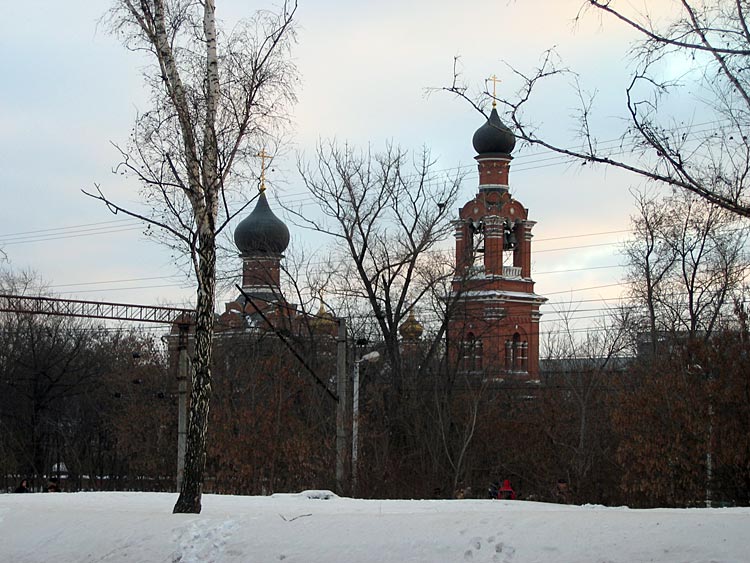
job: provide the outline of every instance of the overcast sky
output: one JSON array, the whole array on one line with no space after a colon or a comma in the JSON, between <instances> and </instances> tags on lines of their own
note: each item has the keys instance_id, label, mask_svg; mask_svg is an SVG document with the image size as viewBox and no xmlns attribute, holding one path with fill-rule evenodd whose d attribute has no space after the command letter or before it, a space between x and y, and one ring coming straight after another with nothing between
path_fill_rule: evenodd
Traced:
<instances>
[{"instance_id":1,"label":"overcast sky","mask_svg":"<svg viewBox=\"0 0 750 563\"><path fill-rule=\"evenodd\" d=\"M137 185L110 173L118 155L110 143L125 141L137 110L147 108L140 74L145 59L126 50L97 23L108 3L77 0L54 2L29 0L6 5L0 27L2 85L0 89L0 243L13 269L35 269L61 296L122 302L177 303L192 300L193 288L181 280L168 251L141 235L143 228L120 216L113 216L100 204L80 192L99 184L123 203L137 200ZM357 1L301 0L298 13L299 41L295 54L301 77L289 155L297 151L311 156L317 139L335 137L355 144L381 147L390 139L411 150L429 146L441 168L467 167L460 204L474 195L477 185L471 138L484 119L466 104L442 92L425 97L425 88L446 85L451 81L453 57L459 54L466 80L478 90L493 72L505 80L498 87L511 93L516 85L505 63L530 73L546 48L555 47L566 65L580 74L585 87L598 92L598 129L603 139L613 138L615 121L622 115L629 35L622 25L591 12L574 24L582 0L539 0L454 2L446 0ZM622 277L617 242L624 240L632 205L628 189L636 181L617 172L602 170L592 172L531 150L516 149L510 178L511 190L536 222L534 266L537 292L550 297L551 303L585 300L580 308L602 307L602 303L589 300L620 295L621 289L613 286ZM563 81L538 97L529 116L562 143L573 142L573 90ZM280 162L273 172L278 188L272 197L305 203L305 194L292 166ZM274 6L238 0L217 0L217 15L230 24L251 9ZM292 226L292 244L301 245L305 233ZM669 5L665 2L649 2L650 8ZM609 235L562 238L605 232Z\"/></svg>"}]
</instances>

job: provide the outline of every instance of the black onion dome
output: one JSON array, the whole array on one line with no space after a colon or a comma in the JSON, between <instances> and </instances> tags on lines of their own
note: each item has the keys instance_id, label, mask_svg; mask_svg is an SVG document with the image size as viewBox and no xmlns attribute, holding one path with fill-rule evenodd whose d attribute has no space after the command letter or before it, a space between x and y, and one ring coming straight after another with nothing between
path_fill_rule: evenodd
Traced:
<instances>
[{"instance_id":1,"label":"black onion dome","mask_svg":"<svg viewBox=\"0 0 750 563\"><path fill-rule=\"evenodd\" d=\"M511 130L500 120L497 110L493 108L489 118L486 123L479 128L474 134L473 139L473 145L475 150L478 154L493 153L499 153L510 154L515 146L515 136Z\"/></svg>"},{"instance_id":2,"label":"black onion dome","mask_svg":"<svg viewBox=\"0 0 750 563\"><path fill-rule=\"evenodd\" d=\"M280 254L288 247L290 236L287 226L273 213L268 204L265 192L261 192L255 207L251 214L239 223L234 233L235 244L242 254L263 253L273 253Z\"/></svg>"}]
</instances>

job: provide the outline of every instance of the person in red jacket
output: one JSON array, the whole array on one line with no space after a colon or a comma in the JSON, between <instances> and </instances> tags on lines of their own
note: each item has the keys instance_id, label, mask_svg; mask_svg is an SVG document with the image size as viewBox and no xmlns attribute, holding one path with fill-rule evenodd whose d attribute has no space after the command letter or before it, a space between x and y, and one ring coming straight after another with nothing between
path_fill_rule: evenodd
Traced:
<instances>
[{"instance_id":1,"label":"person in red jacket","mask_svg":"<svg viewBox=\"0 0 750 563\"><path fill-rule=\"evenodd\" d=\"M510 480L505 479L502 485L498 490L498 494L497 499L516 500L516 495L510 484Z\"/></svg>"}]
</instances>

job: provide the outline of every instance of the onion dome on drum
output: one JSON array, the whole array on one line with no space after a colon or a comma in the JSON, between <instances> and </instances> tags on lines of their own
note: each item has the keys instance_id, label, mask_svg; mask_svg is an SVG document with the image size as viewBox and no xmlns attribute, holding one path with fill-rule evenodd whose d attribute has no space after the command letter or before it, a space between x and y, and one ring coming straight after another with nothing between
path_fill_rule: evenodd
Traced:
<instances>
[{"instance_id":1,"label":"onion dome on drum","mask_svg":"<svg viewBox=\"0 0 750 563\"><path fill-rule=\"evenodd\" d=\"M235 230L234 235L235 244L242 255L255 254L281 254L288 247L290 236L287 226L271 210L266 197L265 192L261 192L253 212L241 222Z\"/></svg>"},{"instance_id":2,"label":"onion dome on drum","mask_svg":"<svg viewBox=\"0 0 750 563\"><path fill-rule=\"evenodd\" d=\"M493 107L489 118L486 123L476 130L472 140L475 151L479 154L510 154L515 146L516 138L514 134L500 119L496 109Z\"/></svg>"}]
</instances>

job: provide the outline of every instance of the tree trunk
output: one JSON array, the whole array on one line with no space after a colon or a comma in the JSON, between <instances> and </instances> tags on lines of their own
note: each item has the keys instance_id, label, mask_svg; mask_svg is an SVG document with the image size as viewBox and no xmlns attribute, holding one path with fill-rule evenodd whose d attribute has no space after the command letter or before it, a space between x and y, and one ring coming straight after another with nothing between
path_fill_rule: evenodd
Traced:
<instances>
[{"instance_id":1,"label":"tree trunk","mask_svg":"<svg viewBox=\"0 0 750 563\"><path fill-rule=\"evenodd\" d=\"M214 315L215 271L216 262L215 241L212 230L202 231L200 238L195 337L195 351L193 361L193 378L191 392L191 400L183 479L179 497L173 511L175 513L200 513L206 455L206 450L209 404L211 393L211 359Z\"/></svg>"},{"instance_id":2,"label":"tree trunk","mask_svg":"<svg viewBox=\"0 0 750 563\"><path fill-rule=\"evenodd\" d=\"M191 199L198 229L198 263L196 269L198 288L196 311L195 350L193 362L194 368L191 392L191 402L182 485L179 498L174 508L173 513L200 513L205 465L209 407L211 392L211 363L213 332L216 271L216 225L218 193L217 171L218 149L216 144L215 123L219 91L218 64L216 44L215 9L213 0L207 0L204 5L204 31L206 38L207 85L206 100L207 109L203 129L204 137L202 177L202 190L195 186L192 193L202 195ZM195 158L194 165L198 168L198 162ZM186 143L186 149L193 147Z\"/></svg>"}]
</instances>

